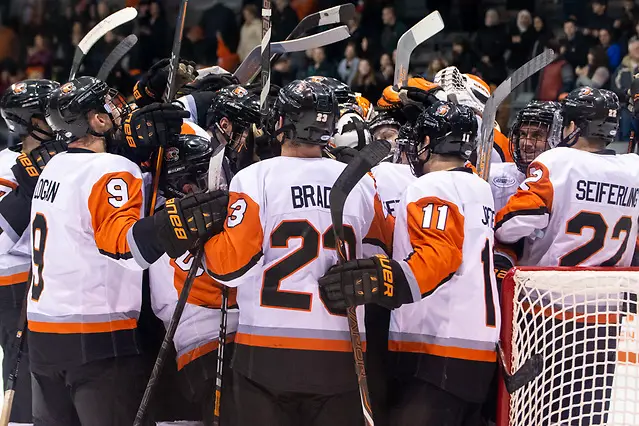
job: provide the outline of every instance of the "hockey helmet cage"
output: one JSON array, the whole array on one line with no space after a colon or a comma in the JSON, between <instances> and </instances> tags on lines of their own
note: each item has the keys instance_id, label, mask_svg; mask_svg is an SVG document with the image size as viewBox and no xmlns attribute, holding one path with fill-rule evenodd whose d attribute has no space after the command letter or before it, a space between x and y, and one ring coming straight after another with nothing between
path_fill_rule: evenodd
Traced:
<instances>
[{"instance_id":1,"label":"hockey helmet cage","mask_svg":"<svg viewBox=\"0 0 639 426\"><path fill-rule=\"evenodd\" d=\"M99 137L105 137L105 134L99 134L91 129L88 121L87 114L92 111L108 114L113 124L112 133L116 130L122 117L130 112L130 108L123 96L116 90L108 87L106 83L93 77L82 76L63 85L53 91L50 98L46 114L46 120L50 127L71 141L92 134Z\"/></svg>"},{"instance_id":2,"label":"hockey helmet cage","mask_svg":"<svg viewBox=\"0 0 639 426\"><path fill-rule=\"evenodd\" d=\"M191 192L203 192L207 190L209 165L211 156L214 150L210 139L190 134L181 135L165 149L164 158L164 166L162 170L161 187L166 198L181 197Z\"/></svg>"},{"instance_id":3,"label":"hockey helmet cage","mask_svg":"<svg viewBox=\"0 0 639 426\"><path fill-rule=\"evenodd\" d=\"M619 126L619 116L620 104L617 95L609 90L593 88L586 86L572 90L564 100L562 106L563 124L567 127L573 121L576 125L576 129L562 141L562 146L572 146L580 136L599 139L608 143L613 142L616 138Z\"/></svg>"},{"instance_id":4,"label":"hockey helmet cage","mask_svg":"<svg viewBox=\"0 0 639 426\"><path fill-rule=\"evenodd\" d=\"M0 112L7 125L10 132L17 134L21 138L31 135L37 140L41 142L54 139L54 134L48 130L37 128L32 123L32 118L38 118L45 121L46 108L50 97L53 91L61 85L53 80L39 79L29 79L11 85L4 93L0 99ZM21 149L21 142L15 146L11 148L18 151Z\"/></svg>"},{"instance_id":5,"label":"hockey helmet cage","mask_svg":"<svg viewBox=\"0 0 639 426\"><path fill-rule=\"evenodd\" d=\"M334 132L339 114L339 108L337 100L333 91L322 83L308 79L304 80L296 80L281 89L273 107L273 118L274 124L273 135L285 134L286 138L299 142L324 146L328 143Z\"/></svg>"},{"instance_id":6,"label":"hockey helmet cage","mask_svg":"<svg viewBox=\"0 0 639 426\"><path fill-rule=\"evenodd\" d=\"M513 124L509 138L509 149L515 163L521 172L525 173L530 163L540 154L548 149L558 146L562 140L563 121L561 114L561 104L557 102L547 102L533 100L526 107L519 111Z\"/></svg>"},{"instance_id":7,"label":"hockey helmet cage","mask_svg":"<svg viewBox=\"0 0 639 426\"><path fill-rule=\"evenodd\" d=\"M337 127L332 142L334 146L339 147L343 146L353 148L360 150L366 145L371 142L371 133L365 120L358 114L350 112L341 116L337 123Z\"/></svg>"},{"instance_id":8,"label":"hockey helmet cage","mask_svg":"<svg viewBox=\"0 0 639 426\"><path fill-rule=\"evenodd\" d=\"M476 110L482 114L485 104L490 96L490 87L480 78L471 74L462 74L455 66L450 66L439 71L434 78L434 83L439 84L446 93L452 102L465 105Z\"/></svg>"}]
</instances>

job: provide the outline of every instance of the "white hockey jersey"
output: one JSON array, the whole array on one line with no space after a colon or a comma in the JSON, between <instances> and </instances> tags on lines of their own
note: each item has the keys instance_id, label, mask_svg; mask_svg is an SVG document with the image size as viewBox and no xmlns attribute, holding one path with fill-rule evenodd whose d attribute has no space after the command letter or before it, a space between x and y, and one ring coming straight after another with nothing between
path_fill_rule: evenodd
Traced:
<instances>
[{"instance_id":1,"label":"white hockey jersey","mask_svg":"<svg viewBox=\"0 0 639 426\"><path fill-rule=\"evenodd\" d=\"M220 310L222 293L220 285L205 273L203 269L199 268L173 340L177 354L177 365L179 370L192 361L217 349L221 316ZM192 263L192 255L188 252L176 259L171 259L165 254L149 268L149 275L152 307L155 313L164 323L167 328L173 314L185 280ZM237 303L235 299L235 289L230 289L227 316L227 342L233 341L238 322L238 316Z\"/></svg>"},{"instance_id":2,"label":"white hockey jersey","mask_svg":"<svg viewBox=\"0 0 639 426\"><path fill-rule=\"evenodd\" d=\"M231 181L229 211L224 231L205 244L206 264L210 274L220 282L238 288L237 297L240 313L233 368L253 380L281 389L302 392L330 392L356 388L347 317L329 313L320 299L317 280L338 260L330 212L329 197L332 186L346 164L323 158L305 158L277 157L254 164L239 172ZM392 236L392 217L386 219L371 176L365 176L348 196L344 210L345 237L349 258L367 256L368 245L389 247ZM363 332L363 306L357 310Z\"/></svg>"},{"instance_id":3,"label":"white hockey jersey","mask_svg":"<svg viewBox=\"0 0 639 426\"><path fill-rule=\"evenodd\" d=\"M494 216L493 201L489 185L475 174L471 168L458 168L452 170L432 172L421 177L408 187L398 207L394 234L393 257L403 268L412 287L414 303L404 305L391 312L389 350L399 353L400 370L428 381L468 401L482 402L491 382L496 358L495 345L499 337L500 319L499 301L493 269L493 226Z\"/></svg>"},{"instance_id":4,"label":"white hockey jersey","mask_svg":"<svg viewBox=\"0 0 639 426\"><path fill-rule=\"evenodd\" d=\"M526 180L521 185L517 192L497 214L496 237L503 244L514 244L523 239L523 251L516 253L519 265L558 266L629 266L633 257L639 216L639 157L634 154L616 155L612 149L594 153L563 147L544 152L529 166Z\"/></svg>"},{"instance_id":5,"label":"white hockey jersey","mask_svg":"<svg viewBox=\"0 0 639 426\"><path fill-rule=\"evenodd\" d=\"M489 177L488 181L491 187L496 212L505 206L510 197L516 192L519 186L527 176L519 170L514 162L500 162L496 163L491 163Z\"/></svg>"},{"instance_id":6,"label":"white hockey jersey","mask_svg":"<svg viewBox=\"0 0 639 426\"><path fill-rule=\"evenodd\" d=\"M144 214L143 179L139 167L123 157L105 153L96 153L83 149L73 148L52 158L38 180L32 202L31 226L33 279L28 302L28 324L30 333L30 353L32 363L62 365L139 352L136 331L142 296L142 267L134 260L127 237L132 235L132 226Z\"/></svg>"},{"instance_id":7,"label":"white hockey jersey","mask_svg":"<svg viewBox=\"0 0 639 426\"><path fill-rule=\"evenodd\" d=\"M382 162L376 166L371 170L376 182L379 196L387 213L395 217L395 209L400 200L401 196L406 189L416 178L412 171L410 166L405 164L399 164L386 162Z\"/></svg>"}]
</instances>

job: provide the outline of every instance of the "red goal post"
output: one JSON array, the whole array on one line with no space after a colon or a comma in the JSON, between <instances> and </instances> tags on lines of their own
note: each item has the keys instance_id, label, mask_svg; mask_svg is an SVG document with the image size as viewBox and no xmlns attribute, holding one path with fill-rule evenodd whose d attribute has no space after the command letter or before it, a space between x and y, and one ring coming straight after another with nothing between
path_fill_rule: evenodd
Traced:
<instances>
[{"instance_id":1,"label":"red goal post","mask_svg":"<svg viewBox=\"0 0 639 426\"><path fill-rule=\"evenodd\" d=\"M505 354L506 368L511 374L536 352L544 357L544 367L540 375L511 395L507 393L503 381L499 381L497 426L578 425L639 425L639 317L637 313L637 296L639 292L639 268L568 268L518 267L510 270L503 280L501 298L502 325L501 341Z\"/></svg>"}]
</instances>

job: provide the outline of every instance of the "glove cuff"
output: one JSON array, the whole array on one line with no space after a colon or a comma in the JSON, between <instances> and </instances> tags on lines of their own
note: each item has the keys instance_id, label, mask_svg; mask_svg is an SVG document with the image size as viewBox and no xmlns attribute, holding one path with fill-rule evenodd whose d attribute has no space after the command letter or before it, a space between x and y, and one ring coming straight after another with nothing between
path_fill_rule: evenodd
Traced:
<instances>
[{"instance_id":1,"label":"glove cuff","mask_svg":"<svg viewBox=\"0 0 639 426\"><path fill-rule=\"evenodd\" d=\"M391 309L396 308L404 304L413 302L412 295L408 281L400 264L387 256L379 254L372 258L376 264L378 269L378 276L381 281L378 287L379 291L380 304Z\"/></svg>"}]
</instances>

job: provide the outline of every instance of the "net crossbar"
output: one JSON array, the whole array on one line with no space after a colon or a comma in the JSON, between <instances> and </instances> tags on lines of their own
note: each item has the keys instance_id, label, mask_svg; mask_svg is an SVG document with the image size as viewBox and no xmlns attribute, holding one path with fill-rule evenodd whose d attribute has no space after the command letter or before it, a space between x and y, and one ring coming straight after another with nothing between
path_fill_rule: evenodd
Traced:
<instances>
[{"instance_id":1,"label":"net crossbar","mask_svg":"<svg viewBox=\"0 0 639 426\"><path fill-rule=\"evenodd\" d=\"M639 319L637 315L637 295L639 291L639 269L625 268L560 268L552 269L530 268L515 268L504 280L502 291L502 342L506 355L506 364L511 374L535 353L542 354L544 361L543 371L533 381L509 396L504 388L500 389L498 426L530 426L545 425L578 426L601 425L639 425Z\"/></svg>"}]
</instances>

